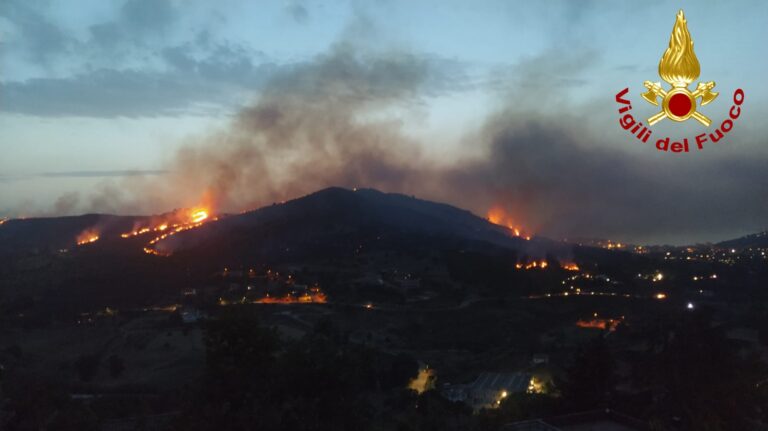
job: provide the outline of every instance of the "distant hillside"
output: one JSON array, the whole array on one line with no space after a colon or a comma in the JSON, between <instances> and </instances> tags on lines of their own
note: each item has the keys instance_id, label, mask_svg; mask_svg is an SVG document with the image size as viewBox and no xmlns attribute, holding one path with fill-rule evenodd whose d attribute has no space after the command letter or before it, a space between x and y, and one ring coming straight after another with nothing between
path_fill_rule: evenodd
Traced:
<instances>
[{"instance_id":1,"label":"distant hillside","mask_svg":"<svg viewBox=\"0 0 768 431\"><path fill-rule=\"evenodd\" d=\"M758 233L745 236L738 238L717 243L716 245L723 248L735 248L739 249L750 248L768 248L768 231L764 231Z\"/></svg>"},{"instance_id":2,"label":"distant hillside","mask_svg":"<svg viewBox=\"0 0 768 431\"><path fill-rule=\"evenodd\" d=\"M78 216L11 219L0 225L0 253L29 250L41 250L70 248L76 245L76 239L79 234L88 229L97 229L101 235L118 237L122 232L130 231L135 223L145 217L119 216L100 214L87 214Z\"/></svg>"},{"instance_id":3,"label":"distant hillside","mask_svg":"<svg viewBox=\"0 0 768 431\"><path fill-rule=\"evenodd\" d=\"M371 189L350 190L339 188L328 188L301 198L238 215L227 217L199 228L178 234L158 244L158 249L173 252L181 250L198 248L226 250L232 248L252 252L256 249L278 252L288 247L337 246L343 238L362 234L409 235L427 238L441 238L484 242L519 251L524 254L541 255L548 253L562 254L570 248L566 245L541 238L534 238L529 241L513 236L507 228L496 225L467 211L446 204L431 202L400 194L386 193Z\"/></svg>"},{"instance_id":4,"label":"distant hillside","mask_svg":"<svg viewBox=\"0 0 768 431\"><path fill-rule=\"evenodd\" d=\"M567 258L571 252L570 245L538 237L528 241L514 236L510 230L469 212L450 205L422 200L411 196L368 189L327 188L300 198L236 215L222 215L218 221L211 221L198 228L178 233L156 244L158 250L168 252L205 250L204 254L217 253L232 258L241 255L259 255L301 251L305 254L327 253L334 248L348 249L352 243L372 235L399 242L397 247L414 247L416 241L422 241L422 246L429 247L426 242L434 239L481 243L514 250L520 255L543 257L548 254ZM109 246L115 250L138 251L154 236L148 233L130 241L121 240L119 235L135 230L137 226L157 225L151 221L166 218L168 214L140 216L121 216L101 214L89 214L77 216L19 219L8 220L0 226L0 253L35 251L53 251L75 248L79 234L92 230L100 236L98 249Z\"/></svg>"},{"instance_id":5,"label":"distant hillside","mask_svg":"<svg viewBox=\"0 0 768 431\"><path fill-rule=\"evenodd\" d=\"M73 217L44 218L6 221L0 228L0 250L8 253L0 261L0 297L15 311L35 308L44 314L97 309L106 306L132 307L178 300L178 291L191 286L203 288L216 281L216 276L224 267L292 266L299 268L315 268L326 292L339 298L357 298L351 282L365 275L408 268L433 275L432 282L442 290L453 285L445 280L451 277L487 289L526 289L540 286L532 281L535 276L554 277L559 272L515 272L515 262L530 258L572 258L571 245L537 237L527 240L514 236L509 229L492 223L467 211L452 206L374 190L353 190L329 188L294 200L235 215L223 215L198 227L180 231L152 245L161 256L145 253L149 241L158 235L157 231L120 237L140 226L155 225L163 216L130 217L93 214ZM98 230L100 240L76 247L76 236L88 229Z\"/></svg>"}]
</instances>

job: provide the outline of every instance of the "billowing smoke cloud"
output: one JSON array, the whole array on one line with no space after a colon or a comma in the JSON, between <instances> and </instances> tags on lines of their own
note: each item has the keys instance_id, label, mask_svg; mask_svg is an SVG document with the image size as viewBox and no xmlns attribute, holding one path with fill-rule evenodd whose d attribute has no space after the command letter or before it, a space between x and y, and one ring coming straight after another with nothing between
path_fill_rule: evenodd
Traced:
<instances>
[{"instance_id":1,"label":"billowing smoke cloud","mask_svg":"<svg viewBox=\"0 0 768 431\"><path fill-rule=\"evenodd\" d=\"M327 186L370 187L444 201L484 214L491 205L502 205L523 227L555 237L593 236L635 241L678 242L724 238L759 228L768 215L767 199L743 194L742 189L761 190L768 186L761 158L682 162L678 158L636 157L612 144L580 118L566 116L560 111L533 111L523 102L533 100L547 104L545 88L557 87L558 80L542 74L567 67L571 74L590 60L580 55L576 64L553 64L551 56L525 65L517 72L509 105L478 125L477 144L488 149L484 157L458 160L448 166L435 163L421 153L421 145L407 136L393 112L419 108L420 97L451 80L424 58L404 53L373 54L342 42L312 62L297 65L271 79L255 103L240 112L229 128L184 146L162 177L129 180L128 186L108 186L91 201L97 211L145 213L204 203L223 211L237 211L303 195ZM562 85L579 85L576 80Z\"/></svg>"},{"instance_id":2,"label":"billowing smoke cloud","mask_svg":"<svg viewBox=\"0 0 768 431\"><path fill-rule=\"evenodd\" d=\"M295 66L270 81L255 104L241 111L228 129L183 146L162 178L132 179L127 186L108 186L92 200L93 209L123 212L147 212L174 205L209 204L220 210L239 210L293 197L331 185L376 187L388 190L408 190L434 177L429 164L421 155L417 143L410 141L401 132L401 122L379 115L387 109L408 109L418 104L420 92L427 84L432 85L438 80L428 61L412 55L397 53L368 57L350 45L340 44L313 62Z\"/></svg>"},{"instance_id":3,"label":"billowing smoke cloud","mask_svg":"<svg viewBox=\"0 0 768 431\"><path fill-rule=\"evenodd\" d=\"M77 206L79 202L79 194L74 192L66 193L62 195L55 201L54 206L54 211L58 214L68 214L72 213Z\"/></svg>"},{"instance_id":4,"label":"billowing smoke cloud","mask_svg":"<svg viewBox=\"0 0 768 431\"><path fill-rule=\"evenodd\" d=\"M492 148L489 157L466 168L458 181L453 182L468 197L472 189L491 191L494 200L504 205L526 225L556 237L588 236L676 243L713 240L742 234L746 231L759 229L764 225L768 211L768 200L761 196L745 194L744 189L754 190L768 188L768 178L762 170L766 160L735 158L721 160L717 163L696 161L681 163L679 158L639 158L618 150L610 150L599 144L600 136L577 124L555 118L500 115L487 123L485 132ZM471 201L471 207L481 207L489 195Z\"/></svg>"}]
</instances>

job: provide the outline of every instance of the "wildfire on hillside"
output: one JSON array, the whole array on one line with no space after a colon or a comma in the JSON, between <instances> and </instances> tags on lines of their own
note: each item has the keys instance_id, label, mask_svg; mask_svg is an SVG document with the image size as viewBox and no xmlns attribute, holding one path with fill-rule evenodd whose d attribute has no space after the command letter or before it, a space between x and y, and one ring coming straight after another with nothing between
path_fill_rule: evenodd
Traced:
<instances>
[{"instance_id":1,"label":"wildfire on hillside","mask_svg":"<svg viewBox=\"0 0 768 431\"><path fill-rule=\"evenodd\" d=\"M545 269L550 265L544 258L540 260L533 260L526 263L519 262L515 264L515 268L518 269L530 270L533 269Z\"/></svg>"},{"instance_id":2,"label":"wildfire on hillside","mask_svg":"<svg viewBox=\"0 0 768 431\"><path fill-rule=\"evenodd\" d=\"M519 261L515 264L515 268L522 270L544 269L548 268L551 264L545 259L532 259L534 260L523 261ZM561 262L560 265L561 268L568 271L579 271L580 269L578 265L572 262Z\"/></svg>"},{"instance_id":3,"label":"wildfire on hillside","mask_svg":"<svg viewBox=\"0 0 768 431\"><path fill-rule=\"evenodd\" d=\"M575 263L571 262L561 262L561 267L566 270L571 271L578 271L580 270L579 266Z\"/></svg>"},{"instance_id":4,"label":"wildfire on hillside","mask_svg":"<svg viewBox=\"0 0 768 431\"><path fill-rule=\"evenodd\" d=\"M152 218L148 223L135 225L132 231L121 234L121 238L129 238L143 235L149 233L158 234L150 240L143 249L145 253L161 256L166 256L170 254L157 250L154 246L159 242L177 233L196 228L211 220L217 220L217 217L210 217L210 208L204 207L197 207L185 209L177 210L167 215Z\"/></svg>"},{"instance_id":5,"label":"wildfire on hillside","mask_svg":"<svg viewBox=\"0 0 768 431\"><path fill-rule=\"evenodd\" d=\"M99 238L99 231L94 228L88 228L79 234L76 238L77 245L81 246L87 244L96 242Z\"/></svg>"},{"instance_id":6,"label":"wildfire on hillside","mask_svg":"<svg viewBox=\"0 0 768 431\"><path fill-rule=\"evenodd\" d=\"M146 233L172 231L180 227L203 222L209 217L209 211L205 208L194 208L190 209L185 209L177 210L162 216L152 217L148 223L137 223L134 227L132 231L121 234L121 238L128 238L142 235Z\"/></svg>"},{"instance_id":7,"label":"wildfire on hillside","mask_svg":"<svg viewBox=\"0 0 768 431\"><path fill-rule=\"evenodd\" d=\"M527 240L531 238L529 235L523 235L522 229L519 225L515 224L511 216L502 208L498 206L494 206L487 212L487 220L494 224L502 226L507 228L514 237L521 237Z\"/></svg>"}]
</instances>

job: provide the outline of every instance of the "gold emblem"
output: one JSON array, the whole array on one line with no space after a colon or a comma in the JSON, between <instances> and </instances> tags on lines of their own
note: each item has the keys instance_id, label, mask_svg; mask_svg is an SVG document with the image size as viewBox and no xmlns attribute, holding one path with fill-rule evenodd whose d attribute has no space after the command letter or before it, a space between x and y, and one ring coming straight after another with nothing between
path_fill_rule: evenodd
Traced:
<instances>
[{"instance_id":1,"label":"gold emblem","mask_svg":"<svg viewBox=\"0 0 768 431\"><path fill-rule=\"evenodd\" d=\"M691 92L687 87L700 76L700 66L693 48L693 41L687 27L687 22L681 9L677 15L668 46L659 63L658 70L660 77L673 86L670 90L665 90L659 82L644 81L644 85L648 91L641 95L644 99L655 106L659 105L658 99L661 99L662 111L648 119L648 124L651 126L665 118L679 122L684 121L692 117L707 127L711 124L711 120L696 110L698 98L701 98L701 106L707 105L715 99L719 93L710 91L716 86L714 81L698 83L695 90Z\"/></svg>"}]
</instances>

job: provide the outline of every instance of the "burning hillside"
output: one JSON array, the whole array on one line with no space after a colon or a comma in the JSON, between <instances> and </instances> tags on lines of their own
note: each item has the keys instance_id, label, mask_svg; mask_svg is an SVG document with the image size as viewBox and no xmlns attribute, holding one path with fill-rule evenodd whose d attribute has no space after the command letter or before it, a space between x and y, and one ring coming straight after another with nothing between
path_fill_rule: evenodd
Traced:
<instances>
[{"instance_id":1,"label":"burning hillside","mask_svg":"<svg viewBox=\"0 0 768 431\"><path fill-rule=\"evenodd\" d=\"M99 231L94 228L89 228L79 234L76 239L77 245L83 245L96 242L99 238Z\"/></svg>"},{"instance_id":2,"label":"burning hillside","mask_svg":"<svg viewBox=\"0 0 768 431\"><path fill-rule=\"evenodd\" d=\"M571 262L561 262L561 267L566 270L571 271L579 271L580 267L575 263Z\"/></svg>"},{"instance_id":3,"label":"burning hillside","mask_svg":"<svg viewBox=\"0 0 768 431\"><path fill-rule=\"evenodd\" d=\"M542 259L543 260L534 260L524 263L519 262L515 264L515 268L518 269L530 270L531 269L546 269L549 265L546 260Z\"/></svg>"},{"instance_id":4,"label":"burning hillside","mask_svg":"<svg viewBox=\"0 0 768 431\"><path fill-rule=\"evenodd\" d=\"M161 217L155 220L149 225L136 228L131 232L121 234L121 238L128 238L145 234L146 233L154 233L158 234L151 239L143 249L145 253L149 254L165 256L169 255L169 252L160 251L155 247L157 243L175 234L202 226L206 222L219 219L216 217L210 217L208 208L197 208L178 210L172 213L167 217Z\"/></svg>"},{"instance_id":5,"label":"burning hillside","mask_svg":"<svg viewBox=\"0 0 768 431\"><path fill-rule=\"evenodd\" d=\"M515 268L519 270L529 270L540 269L542 270L550 267L550 263L545 259L531 259L533 260L519 261L515 264ZM560 261L559 267L567 271L579 271L580 267L576 263L564 261Z\"/></svg>"},{"instance_id":6,"label":"burning hillside","mask_svg":"<svg viewBox=\"0 0 768 431\"><path fill-rule=\"evenodd\" d=\"M184 209L176 210L166 215L151 217L147 222L139 222L134 225L132 231L120 234L122 238L129 238L153 232L170 232L182 227L203 222L209 218L209 210L205 208L192 208L190 209Z\"/></svg>"},{"instance_id":7,"label":"burning hillside","mask_svg":"<svg viewBox=\"0 0 768 431\"><path fill-rule=\"evenodd\" d=\"M162 252L156 249L155 245L161 241L175 234L202 226L206 222L219 219L210 215L210 210L206 207L197 207L176 210L163 215L147 217L142 217L134 221L131 231L120 233L119 238L128 239L148 235L152 235L143 248L145 253L158 255L168 255L168 252ZM77 245L84 245L96 242L103 237L111 238L116 236L115 231L117 227L107 222L102 222L81 231L75 238Z\"/></svg>"},{"instance_id":8,"label":"burning hillside","mask_svg":"<svg viewBox=\"0 0 768 431\"><path fill-rule=\"evenodd\" d=\"M419 234L431 239L461 239L486 242L494 246L517 251L518 260L512 260L510 265L520 264L520 269L560 269L563 258L572 256L571 244L539 237L528 239L519 226L516 233L511 218L504 213L491 213L491 220L505 225L494 224L465 210L400 194L384 193L371 189L328 188L306 196L238 214L226 215L216 214L214 205L204 203L215 201L201 200L202 204L157 215L143 216L119 216L95 214L63 218L22 221L11 220L2 227L3 234L15 243L24 244L39 237L34 246L61 250L78 243L82 245L97 242L111 249L141 250L147 254L166 256L184 249L197 254L210 254L212 244L216 244L216 249L234 259L243 254L269 256L308 253L323 244L326 252L343 253L348 249L347 241L352 241L355 248L365 243L372 250L369 235L373 226L377 232L374 241L397 242L404 235L409 239ZM328 237L343 233L328 230L328 226L343 226L344 242L329 241ZM212 221L218 221L209 229L199 229ZM576 271L576 266L568 264L564 269ZM6 248L11 249L11 243L7 241ZM256 242L248 238L260 238Z\"/></svg>"},{"instance_id":9,"label":"burning hillside","mask_svg":"<svg viewBox=\"0 0 768 431\"><path fill-rule=\"evenodd\" d=\"M495 206L489 210L487 214L487 220L494 224L509 228L510 233L516 237L521 237L530 240L530 235L523 235L522 227L514 222L513 218L502 208L498 206Z\"/></svg>"}]
</instances>

